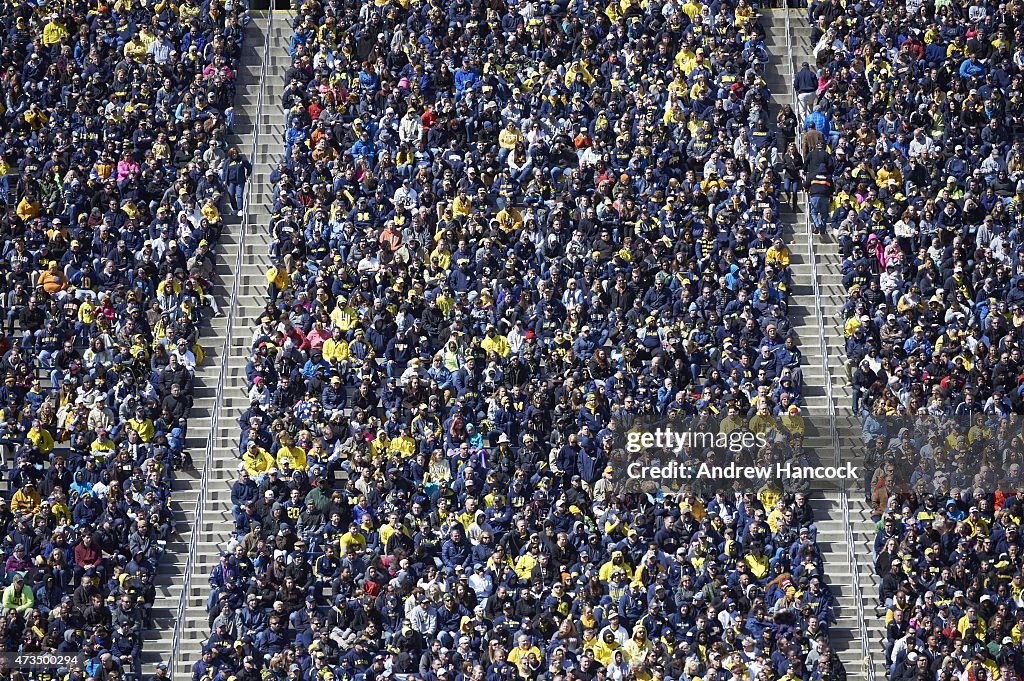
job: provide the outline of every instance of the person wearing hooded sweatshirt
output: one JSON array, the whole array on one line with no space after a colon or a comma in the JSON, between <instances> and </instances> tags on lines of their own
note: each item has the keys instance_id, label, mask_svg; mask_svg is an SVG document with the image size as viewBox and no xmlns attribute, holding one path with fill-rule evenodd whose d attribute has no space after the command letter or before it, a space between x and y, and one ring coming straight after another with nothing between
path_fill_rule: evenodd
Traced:
<instances>
[{"instance_id":1,"label":"person wearing hooded sweatshirt","mask_svg":"<svg viewBox=\"0 0 1024 681\"><path fill-rule=\"evenodd\" d=\"M652 642L648 639L646 627L642 625L635 625L632 636L622 647L623 657L633 670L636 670L649 662L654 649Z\"/></svg>"},{"instance_id":2,"label":"person wearing hooded sweatshirt","mask_svg":"<svg viewBox=\"0 0 1024 681\"><path fill-rule=\"evenodd\" d=\"M34 606L35 602L35 596L31 588L25 584L25 574L20 572L15 574L10 585L4 589L2 597L2 606L5 614L11 610L21 614Z\"/></svg>"}]
</instances>

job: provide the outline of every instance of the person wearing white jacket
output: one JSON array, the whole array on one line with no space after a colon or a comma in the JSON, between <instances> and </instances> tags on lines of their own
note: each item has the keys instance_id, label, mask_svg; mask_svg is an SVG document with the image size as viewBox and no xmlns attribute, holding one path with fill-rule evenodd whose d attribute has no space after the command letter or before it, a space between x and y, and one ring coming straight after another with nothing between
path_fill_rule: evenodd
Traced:
<instances>
[{"instance_id":1,"label":"person wearing white jacket","mask_svg":"<svg viewBox=\"0 0 1024 681\"><path fill-rule=\"evenodd\" d=\"M400 120L398 131L399 139L403 143L412 145L419 141L422 135L423 129L422 123L420 119L411 106Z\"/></svg>"}]
</instances>

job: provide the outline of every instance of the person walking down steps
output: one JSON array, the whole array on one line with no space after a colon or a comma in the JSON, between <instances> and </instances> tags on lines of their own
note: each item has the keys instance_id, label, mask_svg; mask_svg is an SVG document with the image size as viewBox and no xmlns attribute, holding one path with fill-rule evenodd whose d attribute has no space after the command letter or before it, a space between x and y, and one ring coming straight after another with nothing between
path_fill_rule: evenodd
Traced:
<instances>
[{"instance_id":1,"label":"person walking down steps","mask_svg":"<svg viewBox=\"0 0 1024 681\"><path fill-rule=\"evenodd\" d=\"M794 81L794 88L797 94L798 110L798 119L803 120L812 113L815 102L817 98L818 78L816 74L810 67L809 63L805 61L801 64L801 69L795 74Z\"/></svg>"}]
</instances>

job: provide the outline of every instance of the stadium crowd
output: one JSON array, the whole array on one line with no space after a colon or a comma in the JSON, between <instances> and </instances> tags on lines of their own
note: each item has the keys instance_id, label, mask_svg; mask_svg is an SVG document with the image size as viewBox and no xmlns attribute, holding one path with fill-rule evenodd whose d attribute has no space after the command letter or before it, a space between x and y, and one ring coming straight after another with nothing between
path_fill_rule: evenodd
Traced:
<instances>
[{"instance_id":1,"label":"stadium crowd","mask_svg":"<svg viewBox=\"0 0 1024 681\"><path fill-rule=\"evenodd\" d=\"M765 445L742 455L762 460L804 456L800 360L787 317L791 273L779 212L782 201L795 201L802 159L794 144L798 120L788 105L773 116L763 74L768 58L756 7L745 0L701 4L693 0L446 3L302 2L294 18L286 82L284 154L271 179L275 182L267 307L254 327L246 373L250 406L240 417L239 473L231 488L235 535L210 575L209 635L192 681L211 678L484 680L846 679L842 664L827 644L833 598L824 580L810 500L767 483L754 490L663 489L622 480L625 463L650 453L626 454L626 432L656 418L689 417L764 436ZM687 451L697 461L717 452Z\"/></svg>"},{"instance_id":2,"label":"stadium crowd","mask_svg":"<svg viewBox=\"0 0 1024 681\"><path fill-rule=\"evenodd\" d=\"M879 581L879 606L885 613L887 670L893 680L1019 678L1023 671L1024 602L1021 598L1021 461L1022 361L1020 345L1024 298L1022 223L1024 216L1024 154L1021 147L1023 50L1020 3L904 3L864 6L825 0L810 6L814 64L805 64L795 79L800 101L811 217L816 232L833 234L841 249L847 360L854 392L852 408L862 416L867 468L865 491L878 523L874 558Z\"/></svg>"},{"instance_id":3,"label":"stadium crowd","mask_svg":"<svg viewBox=\"0 0 1024 681\"><path fill-rule=\"evenodd\" d=\"M36 670L17 664L8 653L63 652L81 655L64 678L110 681L139 676L144 629L153 625L154 578L166 546L176 540L175 520L168 506L175 469L190 462L185 448L196 366L204 359L199 330L204 315L218 311L211 293L215 247L227 215L235 211L249 164L226 144L246 13L241 2L119 0L111 3L8 3L0 20L0 123L0 165L2 309L0 336L0 447L8 492L0 497L1 648L4 679L57 678L58 670Z\"/></svg>"}]
</instances>

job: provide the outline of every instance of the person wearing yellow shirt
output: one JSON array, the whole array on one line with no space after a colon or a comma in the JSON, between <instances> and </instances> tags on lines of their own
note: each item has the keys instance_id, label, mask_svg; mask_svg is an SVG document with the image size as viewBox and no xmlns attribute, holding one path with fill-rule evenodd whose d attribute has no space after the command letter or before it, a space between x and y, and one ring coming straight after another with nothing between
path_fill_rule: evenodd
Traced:
<instances>
[{"instance_id":1,"label":"person wearing yellow shirt","mask_svg":"<svg viewBox=\"0 0 1024 681\"><path fill-rule=\"evenodd\" d=\"M245 469L251 477L259 482L266 474L270 469L275 467L275 461L267 451L261 447L254 441L247 442L246 450L242 457L242 462Z\"/></svg>"},{"instance_id":2,"label":"person wearing yellow shirt","mask_svg":"<svg viewBox=\"0 0 1024 681\"><path fill-rule=\"evenodd\" d=\"M504 232L512 232L523 226L523 214L519 212L519 209L510 204L502 208L493 218L498 221L498 225Z\"/></svg>"},{"instance_id":3,"label":"person wearing yellow shirt","mask_svg":"<svg viewBox=\"0 0 1024 681\"><path fill-rule=\"evenodd\" d=\"M890 179L894 180L897 186L903 186L901 171L890 163L888 163L877 171L875 180L878 187L882 188L887 186Z\"/></svg>"},{"instance_id":4,"label":"person wearing yellow shirt","mask_svg":"<svg viewBox=\"0 0 1024 681\"><path fill-rule=\"evenodd\" d=\"M897 301L897 310L899 314L904 314L909 311L915 309L919 312L923 312L926 306L925 302L919 291L918 286L914 285L909 293L904 293ZM852 319L858 319L855 315ZM940 349L936 346L936 350Z\"/></svg>"},{"instance_id":5,"label":"person wearing yellow shirt","mask_svg":"<svg viewBox=\"0 0 1024 681\"><path fill-rule=\"evenodd\" d=\"M7 197L10 190L10 181L9 176L10 170L10 166L5 159L0 158L0 199L7 200Z\"/></svg>"},{"instance_id":6,"label":"person wearing yellow shirt","mask_svg":"<svg viewBox=\"0 0 1024 681\"><path fill-rule=\"evenodd\" d=\"M1003 681L1008 677L1002 673L998 664L991 656L983 655L976 655L974 659L967 664L964 674L964 678L975 679L979 678L979 667L983 667L987 672L987 678L996 681Z\"/></svg>"},{"instance_id":7,"label":"person wearing yellow shirt","mask_svg":"<svg viewBox=\"0 0 1024 681\"><path fill-rule=\"evenodd\" d=\"M600 566L598 577L601 582L609 582L613 570L621 570L625 572L628 578L632 578L633 574L633 569L631 565L625 561L623 552L619 549L612 552L611 559Z\"/></svg>"},{"instance_id":8,"label":"person wearing yellow shirt","mask_svg":"<svg viewBox=\"0 0 1024 681\"><path fill-rule=\"evenodd\" d=\"M276 301L280 293L286 289L290 282L290 278L286 269L282 263L278 263L268 269L265 276L268 283L268 296L272 303Z\"/></svg>"},{"instance_id":9,"label":"person wearing yellow shirt","mask_svg":"<svg viewBox=\"0 0 1024 681\"><path fill-rule=\"evenodd\" d=\"M988 520L981 516L977 506L970 507L968 517L964 522L971 530L971 536L988 536L989 532L990 524Z\"/></svg>"},{"instance_id":10,"label":"person wearing yellow shirt","mask_svg":"<svg viewBox=\"0 0 1024 681\"><path fill-rule=\"evenodd\" d=\"M973 631L978 640L984 640L986 633L986 624L983 618L979 617L974 607L969 606L962 617L958 620L957 629L961 636L965 636L968 631Z\"/></svg>"},{"instance_id":11,"label":"person wearing yellow shirt","mask_svg":"<svg viewBox=\"0 0 1024 681\"><path fill-rule=\"evenodd\" d=\"M158 15L167 10L174 12L177 9L173 0L158 0L153 6L153 13Z\"/></svg>"},{"instance_id":12,"label":"person wearing yellow shirt","mask_svg":"<svg viewBox=\"0 0 1024 681\"><path fill-rule=\"evenodd\" d=\"M783 499L779 499L775 506L768 515L766 520L772 533L776 533L784 520L786 507Z\"/></svg>"},{"instance_id":13,"label":"person wearing yellow shirt","mask_svg":"<svg viewBox=\"0 0 1024 681\"><path fill-rule=\"evenodd\" d=\"M989 440L993 435L993 429L986 425L983 414L978 414L975 419L975 423L969 429L967 435L967 443L972 446L975 442L979 442L983 443ZM957 360L954 357L954 362Z\"/></svg>"},{"instance_id":14,"label":"person wearing yellow shirt","mask_svg":"<svg viewBox=\"0 0 1024 681\"><path fill-rule=\"evenodd\" d=\"M717 191L726 189L727 187L726 183L718 176L716 172L710 172L706 178L700 182L700 186L703 193L713 193Z\"/></svg>"},{"instance_id":15,"label":"person wearing yellow shirt","mask_svg":"<svg viewBox=\"0 0 1024 681\"><path fill-rule=\"evenodd\" d=\"M54 449L54 441L52 436L46 429L42 427L42 421L35 420L26 436L30 443L39 450L40 454L46 455Z\"/></svg>"},{"instance_id":16,"label":"person wearing yellow shirt","mask_svg":"<svg viewBox=\"0 0 1024 681\"><path fill-rule=\"evenodd\" d=\"M1024 639L1024 622L1019 622L1011 629L1010 634L1013 640L1013 646L1019 645L1022 639ZM1019 597L1019 593L1014 596L1015 598Z\"/></svg>"},{"instance_id":17,"label":"person wearing yellow shirt","mask_svg":"<svg viewBox=\"0 0 1024 681\"><path fill-rule=\"evenodd\" d=\"M34 102L22 117L32 130L38 130L46 126L49 120L49 115Z\"/></svg>"},{"instance_id":18,"label":"person wearing yellow shirt","mask_svg":"<svg viewBox=\"0 0 1024 681\"><path fill-rule=\"evenodd\" d=\"M386 453L390 451L389 447L390 441L386 434L385 430L381 429L377 433L375 438L368 443L368 453L370 461L378 462L382 460Z\"/></svg>"},{"instance_id":19,"label":"person wearing yellow shirt","mask_svg":"<svg viewBox=\"0 0 1024 681\"><path fill-rule=\"evenodd\" d=\"M207 219L210 224L216 224L220 223L221 219L220 211L213 199L208 199L203 205L200 210L200 213L202 217Z\"/></svg>"},{"instance_id":20,"label":"person wearing yellow shirt","mask_svg":"<svg viewBox=\"0 0 1024 681\"><path fill-rule=\"evenodd\" d=\"M464 188L459 190L457 195L453 201L452 206L453 213L457 216L462 216L468 218L472 216L472 201Z\"/></svg>"},{"instance_id":21,"label":"person wearing yellow shirt","mask_svg":"<svg viewBox=\"0 0 1024 681\"><path fill-rule=\"evenodd\" d=\"M634 627L632 637L622 646L623 656L630 667L635 669L647 663L653 651L653 645L647 636L647 628L639 624Z\"/></svg>"},{"instance_id":22,"label":"person wearing yellow shirt","mask_svg":"<svg viewBox=\"0 0 1024 681\"><path fill-rule=\"evenodd\" d=\"M467 533L470 526L476 519L477 513L484 513L477 509L477 499L471 496L466 499L463 511L455 514L454 519L462 526L464 534Z\"/></svg>"},{"instance_id":23,"label":"person wearing yellow shirt","mask_svg":"<svg viewBox=\"0 0 1024 681\"><path fill-rule=\"evenodd\" d=\"M632 580L632 584L645 588L653 583L659 574L664 574L664 570L661 565L657 563L655 554L647 554L641 563L634 572ZM629 536L635 536L636 534L634 530L630 530Z\"/></svg>"},{"instance_id":24,"label":"person wearing yellow shirt","mask_svg":"<svg viewBox=\"0 0 1024 681\"><path fill-rule=\"evenodd\" d=\"M344 339L342 328L335 326L332 333L332 337L325 340L322 349L322 355L325 360L332 364L345 364L349 358L348 342Z\"/></svg>"},{"instance_id":25,"label":"person wearing yellow shirt","mask_svg":"<svg viewBox=\"0 0 1024 681\"><path fill-rule=\"evenodd\" d=\"M896 593L893 599L892 605L887 609L885 617L885 626L891 624L896 617L896 612L900 613L901 618L905 618L912 604L903 591ZM894 565L899 562L898 559L893 561Z\"/></svg>"},{"instance_id":26,"label":"person wearing yellow shirt","mask_svg":"<svg viewBox=\"0 0 1024 681\"><path fill-rule=\"evenodd\" d=\"M308 466L306 454L304 450L293 443L290 437L286 436L281 439L281 447L277 452L275 457L278 468L284 468L283 463L286 460L294 470L306 471Z\"/></svg>"},{"instance_id":27,"label":"person wearing yellow shirt","mask_svg":"<svg viewBox=\"0 0 1024 681\"><path fill-rule=\"evenodd\" d=\"M696 101L703 100L710 92L710 86L708 85L706 76L701 72L691 87L689 93L689 97L691 101Z\"/></svg>"},{"instance_id":28,"label":"person wearing yellow shirt","mask_svg":"<svg viewBox=\"0 0 1024 681\"><path fill-rule=\"evenodd\" d=\"M755 434L763 434L776 430L777 424L772 414L767 400L761 398L757 407L757 411L748 424L749 429Z\"/></svg>"},{"instance_id":29,"label":"person wearing yellow shirt","mask_svg":"<svg viewBox=\"0 0 1024 681\"><path fill-rule=\"evenodd\" d=\"M662 118L662 123L667 126L678 126L687 123L688 118L683 108L684 102L684 97L677 97L674 93L670 93L669 97L670 101Z\"/></svg>"},{"instance_id":30,"label":"person wearing yellow shirt","mask_svg":"<svg viewBox=\"0 0 1024 681\"><path fill-rule=\"evenodd\" d=\"M772 265L777 268L786 269L790 266L790 250L783 242L781 238L777 238L765 253L765 265Z\"/></svg>"},{"instance_id":31,"label":"person wearing yellow shirt","mask_svg":"<svg viewBox=\"0 0 1024 681\"><path fill-rule=\"evenodd\" d=\"M156 35L148 24L141 24L139 30L139 38L148 51L150 47L156 40Z\"/></svg>"},{"instance_id":32,"label":"person wearing yellow shirt","mask_svg":"<svg viewBox=\"0 0 1024 681\"><path fill-rule=\"evenodd\" d=\"M398 513L392 511L389 515L388 522L381 525L378 532L382 546L386 546L389 539L396 534L401 533L408 535L407 529L400 521Z\"/></svg>"},{"instance_id":33,"label":"person wearing yellow shirt","mask_svg":"<svg viewBox=\"0 0 1024 681\"><path fill-rule=\"evenodd\" d=\"M185 0L179 5L178 14L181 21L181 25L186 25L194 18L198 16L201 10L200 6L193 0Z\"/></svg>"},{"instance_id":34,"label":"person wearing yellow shirt","mask_svg":"<svg viewBox=\"0 0 1024 681\"><path fill-rule=\"evenodd\" d=\"M696 66L695 53L690 47L684 45L675 55L674 60L679 72L683 79L683 83L685 90L689 91L689 86L684 83L689 74Z\"/></svg>"},{"instance_id":35,"label":"person wearing yellow shirt","mask_svg":"<svg viewBox=\"0 0 1024 681\"><path fill-rule=\"evenodd\" d=\"M70 509L66 502L54 500L55 501L49 502L50 506L50 514L55 518L57 526L67 526L72 524L72 517Z\"/></svg>"},{"instance_id":36,"label":"person wearing yellow shirt","mask_svg":"<svg viewBox=\"0 0 1024 681\"><path fill-rule=\"evenodd\" d=\"M323 44L333 46L337 44L338 40L338 28L334 17L328 16L324 25L320 26L317 33L318 41Z\"/></svg>"},{"instance_id":37,"label":"person wearing yellow shirt","mask_svg":"<svg viewBox=\"0 0 1024 681\"><path fill-rule=\"evenodd\" d=\"M137 407L135 411L135 418L128 419L127 423L138 435L142 442L147 443L151 441L155 435L155 426L152 420L145 418L143 407Z\"/></svg>"},{"instance_id":38,"label":"person wearing yellow shirt","mask_svg":"<svg viewBox=\"0 0 1024 681\"><path fill-rule=\"evenodd\" d=\"M696 522L702 522L707 515L705 503L691 491L686 491L683 495L683 497L679 504L679 508L681 515L689 512Z\"/></svg>"},{"instance_id":39,"label":"person wearing yellow shirt","mask_svg":"<svg viewBox=\"0 0 1024 681\"><path fill-rule=\"evenodd\" d=\"M488 559L484 565L495 574L510 569L515 570L515 566L511 559L507 556L503 547L499 545L495 547L495 551Z\"/></svg>"},{"instance_id":40,"label":"person wearing yellow shirt","mask_svg":"<svg viewBox=\"0 0 1024 681\"><path fill-rule=\"evenodd\" d=\"M136 36L125 44L123 51L126 60L140 62L145 59L147 52L147 47L140 36Z\"/></svg>"},{"instance_id":41,"label":"person wearing yellow shirt","mask_svg":"<svg viewBox=\"0 0 1024 681\"><path fill-rule=\"evenodd\" d=\"M37 286L42 287L47 294L52 295L58 294L66 290L69 284L68 280L56 261L51 261L49 268L40 274L37 281Z\"/></svg>"},{"instance_id":42,"label":"person wearing yellow shirt","mask_svg":"<svg viewBox=\"0 0 1024 681\"><path fill-rule=\"evenodd\" d=\"M436 262L436 266L442 270L445 271L449 270L451 266L452 252L449 250L444 241L441 241L431 253L431 261Z\"/></svg>"},{"instance_id":43,"label":"person wearing yellow shirt","mask_svg":"<svg viewBox=\"0 0 1024 681\"><path fill-rule=\"evenodd\" d=\"M36 489L34 482L29 480L23 483L11 498L10 509L15 515L20 515L33 514L38 510L42 500L40 493Z\"/></svg>"},{"instance_id":44,"label":"person wearing yellow shirt","mask_svg":"<svg viewBox=\"0 0 1024 681\"><path fill-rule=\"evenodd\" d=\"M33 201L29 199L29 195L27 192L20 201L17 207L16 212L19 218L26 222L39 216L40 210L40 205L39 201Z\"/></svg>"},{"instance_id":45,"label":"person wearing yellow shirt","mask_svg":"<svg viewBox=\"0 0 1024 681\"><path fill-rule=\"evenodd\" d=\"M530 579L534 568L539 564L539 545L531 540L528 550L520 556L515 562L514 570L519 579L526 580Z\"/></svg>"},{"instance_id":46,"label":"person wearing yellow shirt","mask_svg":"<svg viewBox=\"0 0 1024 681\"><path fill-rule=\"evenodd\" d=\"M602 665L607 666L612 661L614 654L620 647L614 633L610 630L605 630L602 635L602 639L594 645L593 650L595 660Z\"/></svg>"},{"instance_id":47,"label":"person wearing yellow shirt","mask_svg":"<svg viewBox=\"0 0 1024 681\"><path fill-rule=\"evenodd\" d=\"M499 147L506 152L510 152L515 149L518 144L523 141L523 134L516 125L514 121L510 120L505 128L499 134Z\"/></svg>"},{"instance_id":48,"label":"person wearing yellow shirt","mask_svg":"<svg viewBox=\"0 0 1024 681\"><path fill-rule=\"evenodd\" d=\"M399 436L390 441L389 451L395 453L403 460L407 460L414 456L416 451L416 442L410 433L407 425L403 424L401 428Z\"/></svg>"},{"instance_id":49,"label":"person wearing yellow shirt","mask_svg":"<svg viewBox=\"0 0 1024 681\"><path fill-rule=\"evenodd\" d=\"M367 544L365 536L361 533L357 523L353 522L349 524L349 531L342 535L339 540L339 557L343 557L350 554L357 554L365 550Z\"/></svg>"},{"instance_id":50,"label":"person wearing yellow shirt","mask_svg":"<svg viewBox=\"0 0 1024 681\"><path fill-rule=\"evenodd\" d=\"M966 43L961 36L957 36L947 47L946 54L946 59L961 59L967 56L968 52L968 48Z\"/></svg>"},{"instance_id":51,"label":"person wearing yellow shirt","mask_svg":"<svg viewBox=\"0 0 1024 681\"><path fill-rule=\"evenodd\" d=\"M768 574L770 563L770 558L761 551L760 547L754 547L744 558L744 562L754 577L760 579L764 577Z\"/></svg>"},{"instance_id":52,"label":"person wearing yellow shirt","mask_svg":"<svg viewBox=\"0 0 1024 681\"><path fill-rule=\"evenodd\" d=\"M701 13L702 9L701 4L693 0L687 0L680 9L692 21L697 14Z\"/></svg>"},{"instance_id":53,"label":"person wearing yellow shirt","mask_svg":"<svg viewBox=\"0 0 1024 681\"><path fill-rule=\"evenodd\" d=\"M401 148L396 152L394 162L396 167L400 169L404 167L413 164L415 160L415 156L411 150L407 148Z\"/></svg>"},{"instance_id":54,"label":"person wearing yellow shirt","mask_svg":"<svg viewBox=\"0 0 1024 681\"><path fill-rule=\"evenodd\" d=\"M97 432L97 436L90 446L90 450L94 455L101 459L113 453L115 449L115 443L109 437L106 429L101 429Z\"/></svg>"},{"instance_id":55,"label":"person wearing yellow shirt","mask_svg":"<svg viewBox=\"0 0 1024 681\"><path fill-rule=\"evenodd\" d=\"M43 29L42 41L45 47L51 47L59 43L69 35L67 30L59 21L56 15L52 15Z\"/></svg>"},{"instance_id":56,"label":"person wearing yellow shirt","mask_svg":"<svg viewBox=\"0 0 1024 681\"><path fill-rule=\"evenodd\" d=\"M746 4L745 0L739 0L736 8L734 11L734 24L737 26L744 26L748 20L754 16L754 12L753 8Z\"/></svg>"},{"instance_id":57,"label":"person wearing yellow shirt","mask_svg":"<svg viewBox=\"0 0 1024 681\"><path fill-rule=\"evenodd\" d=\"M778 500L782 495L782 491L769 480L762 487L757 490L756 496L765 509L774 507Z\"/></svg>"},{"instance_id":58,"label":"person wearing yellow shirt","mask_svg":"<svg viewBox=\"0 0 1024 681\"><path fill-rule=\"evenodd\" d=\"M170 271L166 278L160 281L160 282L157 286L156 292L158 296L164 295L167 296L173 295L175 296L181 293L181 286Z\"/></svg>"},{"instance_id":59,"label":"person wearing yellow shirt","mask_svg":"<svg viewBox=\"0 0 1024 681\"><path fill-rule=\"evenodd\" d=\"M494 325L488 325L484 339L481 342L481 349L488 353L495 352L500 358L507 358L511 351L507 338L496 333Z\"/></svg>"},{"instance_id":60,"label":"person wearing yellow shirt","mask_svg":"<svg viewBox=\"0 0 1024 681\"><path fill-rule=\"evenodd\" d=\"M330 316L332 323L343 333L350 331L358 322L358 318L356 312L348 303L347 299L343 296L339 296L336 302L336 306Z\"/></svg>"},{"instance_id":61,"label":"person wearing yellow shirt","mask_svg":"<svg viewBox=\"0 0 1024 681\"><path fill-rule=\"evenodd\" d=\"M531 644L530 639L527 635L522 634L518 637L517 646L510 651L507 656L507 661L512 664L516 665L522 672L525 668L526 662L532 654L537 661L541 660L541 654L540 649L536 646Z\"/></svg>"},{"instance_id":62,"label":"person wearing yellow shirt","mask_svg":"<svg viewBox=\"0 0 1024 681\"><path fill-rule=\"evenodd\" d=\"M791 405L787 411L781 418L781 426L787 432L793 435L799 435L804 436L806 429L804 420L797 405Z\"/></svg>"},{"instance_id":63,"label":"person wearing yellow shirt","mask_svg":"<svg viewBox=\"0 0 1024 681\"><path fill-rule=\"evenodd\" d=\"M579 76L582 80L584 85L589 87L593 83L594 77L583 61L579 61L569 66L566 71L563 81L566 87L571 87Z\"/></svg>"},{"instance_id":64,"label":"person wearing yellow shirt","mask_svg":"<svg viewBox=\"0 0 1024 681\"><path fill-rule=\"evenodd\" d=\"M725 418L720 422L719 427L720 433L727 434L739 429L745 427L745 420L739 413L738 409L735 405L730 404Z\"/></svg>"}]
</instances>

